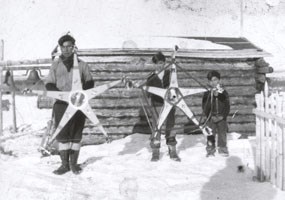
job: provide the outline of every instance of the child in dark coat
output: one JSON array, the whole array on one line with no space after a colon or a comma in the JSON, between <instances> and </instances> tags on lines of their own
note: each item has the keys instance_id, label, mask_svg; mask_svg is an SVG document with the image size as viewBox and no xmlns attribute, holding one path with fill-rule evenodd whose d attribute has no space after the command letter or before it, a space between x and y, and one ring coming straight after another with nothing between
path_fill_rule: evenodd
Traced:
<instances>
[{"instance_id":1,"label":"child in dark coat","mask_svg":"<svg viewBox=\"0 0 285 200\"><path fill-rule=\"evenodd\" d=\"M173 107L170 111L166 119L165 124L165 132L166 144L168 145L170 158L173 160L177 161L181 161L180 157L177 155L176 148L177 141L176 140L176 132L172 130L175 124L175 107ZM159 75L155 74L152 75L148 78L146 86L150 86L162 88L166 88L169 87L170 83L170 70L168 69L164 71L162 71ZM157 130L157 134L156 137L151 138L150 147L151 145L152 151L152 156L151 161L159 161L161 138L161 130ZM165 62L166 60L164 55L160 52L157 52L152 58L152 62L156 65L157 69L156 71L159 71L165 67ZM154 107L155 111L157 106L162 106L164 102L162 98L156 95L152 94L150 94L151 101L151 105ZM152 117L153 121L152 123L156 124L157 122Z\"/></svg>"},{"instance_id":2,"label":"child in dark coat","mask_svg":"<svg viewBox=\"0 0 285 200\"><path fill-rule=\"evenodd\" d=\"M207 147L206 145L207 156L213 156L216 151L216 136L218 140L217 143L218 149L218 153L224 156L228 156L229 154L227 146L227 134L228 130L227 117L230 111L230 103L229 96L226 90L222 88L220 82L221 77L219 72L213 70L208 73L207 77L211 90L204 93L202 104L203 111L207 118L207 125L212 129L213 135L207 137Z\"/></svg>"}]
</instances>

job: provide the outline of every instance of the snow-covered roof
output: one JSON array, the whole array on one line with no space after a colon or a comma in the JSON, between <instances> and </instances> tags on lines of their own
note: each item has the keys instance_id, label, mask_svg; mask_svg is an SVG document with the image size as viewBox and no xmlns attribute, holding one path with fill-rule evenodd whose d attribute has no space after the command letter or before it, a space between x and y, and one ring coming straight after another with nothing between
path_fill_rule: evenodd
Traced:
<instances>
[{"instance_id":1,"label":"snow-covered roof","mask_svg":"<svg viewBox=\"0 0 285 200\"><path fill-rule=\"evenodd\" d=\"M256 58L267 57L271 56L271 54L263 50L255 45L245 38L219 37L206 37L171 36L167 37L158 37L150 39L148 44L144 38L144 43L139 43L140 39L125 41L125 42L122 48L105 48L87 49L83 49L79 50L79 55L84 56L107 55L129 55L133 54L138 55L142 54L147 55L152 55L159 50L163 52L167 56L171 56L173 51L174 46L177 45L179 49L176 56L178 57L201 58Z\"/></svg>"}]
</instances>

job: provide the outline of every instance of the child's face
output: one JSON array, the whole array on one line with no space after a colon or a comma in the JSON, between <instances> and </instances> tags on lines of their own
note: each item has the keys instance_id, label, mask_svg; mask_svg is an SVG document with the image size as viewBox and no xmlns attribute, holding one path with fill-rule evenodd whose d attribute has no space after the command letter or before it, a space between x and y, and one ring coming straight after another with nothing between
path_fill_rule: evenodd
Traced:
<instances>
[{"instance_id":1,"label":"child's face","mask_svg":"<svg viewBox=\"0 0 285 200\"><path fill-rule=\"evenodd\" d=\"M210 80L209 81L210 86L214 88L217 87L218 84L220 84L220 79L218 79L218 78L214 76L215 77L210 78L212 79Z\"/></svg>"},{"instance_id":2,"label":"child's face","mask_svg":"<svg viewBox=\"0 0 285 200\"><path fill-rule=\"evenodd\" d=\"M163 69L164 68L165 62L164 61L160 61L156 64L157 68L157 71L159 71Z\"/></svg>"}]
</instances>

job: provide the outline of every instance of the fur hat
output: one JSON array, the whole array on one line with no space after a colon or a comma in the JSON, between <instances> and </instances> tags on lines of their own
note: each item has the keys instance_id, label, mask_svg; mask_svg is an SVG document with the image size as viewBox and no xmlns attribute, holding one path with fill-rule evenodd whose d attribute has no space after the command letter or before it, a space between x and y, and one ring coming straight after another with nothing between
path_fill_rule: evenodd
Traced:
<instances>
[{"instance_id":1,"label":"fur hat","mask_svg":"<svg viewBox=\"0 0 285 200\"><path fill-rule=\"evenodd\" d=\"M65 35L63 35L63 36L59 38L58 43L61 47L62 46L64 42L68 41L72 42L73 46L75 43L75 39L71 36L67 34Z\"/></svg>"}]
</instances>

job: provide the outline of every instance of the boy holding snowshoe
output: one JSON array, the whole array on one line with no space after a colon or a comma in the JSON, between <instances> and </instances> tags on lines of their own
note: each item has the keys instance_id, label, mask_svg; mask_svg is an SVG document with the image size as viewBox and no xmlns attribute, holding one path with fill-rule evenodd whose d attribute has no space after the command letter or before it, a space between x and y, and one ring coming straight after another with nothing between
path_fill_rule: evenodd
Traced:
<instances>
[{"instance_id":1,"label":"boy holding snowshoe","mask_svg":"<svg viewBox=\"0 0 285 200\"><path fill-rule=\"evenodd\" d=\"M175 124L175 107L173 107L166 118L165 131L166 144L168 145L169 153L170 158L175 161L181 161L180 157L177 155L176 146L177 143L176 138L176 132L172 130ZM164 71L162 71L159 75L159 77L157 74L153 74L148 78L146 86L150 86L162 88L166 88L169 87L170 81L170 70L168 69ZM152 136L151 140L150 145L152 149L152 156L151 161L155 162L159 160L160 155L161 137L161 130L156 130L157 132L156 137ZM166 60L164 54L160 52L157 52L152 58L152 62L156 65L157 69L156 71L158 71L162 70L165 66L165 62ZM163 99L160 97L156 95L152 94L150 94L151 101L151 105L153 106L155 111L157 106L162 106L163 104ZM157 122L152 118L153 119L152 123L156 124Z\"/></svg>"}]
</instances>

